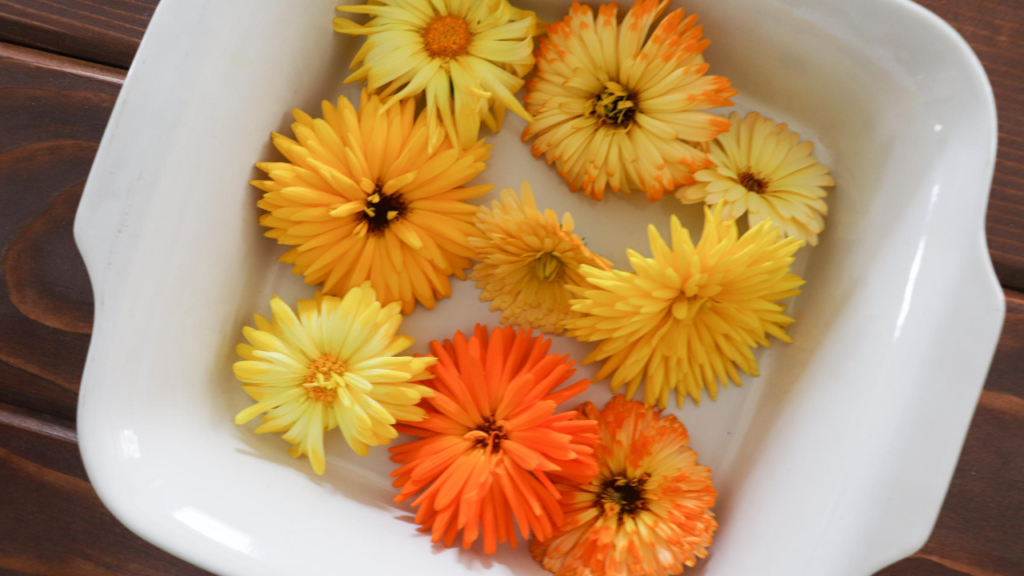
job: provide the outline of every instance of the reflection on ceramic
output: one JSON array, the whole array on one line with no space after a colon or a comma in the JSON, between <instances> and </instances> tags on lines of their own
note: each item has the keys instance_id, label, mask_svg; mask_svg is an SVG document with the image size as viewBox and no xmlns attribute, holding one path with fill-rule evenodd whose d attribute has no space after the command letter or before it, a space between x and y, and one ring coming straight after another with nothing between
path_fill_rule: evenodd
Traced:
<instances>
[{"instance_id":1,"label":"reflection on ceramic","mask_svg":"<svg viewBox=\"0 0 1024 576\"><path fill-rule=\"evenodd\" d=\"M992 94L981 67L963 40L935 16L906 0L694 0L684 5L699 14L713 45L706 54L714 73L728 76L741 91L737 104L786 122L812 141L840 184L830 198L831 215L820 247L801 251L807 291L794 303L793 345L776 344L761 353L762 377L722 391L717 402L675 410L691 430L693 445L716 474L721 527L709 559L687 574L711 576L864 576L914 551L927 537L942 501L999 334L1004 304L986 252L983 223L995 152L996 124ZM305 461L292 461L281 438L234 426L231 418L248 402L229 370L242 325L276 293L291 301L314 292L275 260L282 251L258 229L253 162L274 157L267 133L288 128L291 107L317 110L319 100L357 92L341 82L360 41L332 33L333 0L263 0L257 9L244 0L163 0L150 27L115 109L82 202L74 230L97 293L96 323L78 412L81 447L89 474L105 504L131 529L169 551L216 573L233 575L350 574L544 574L523 549L485 557L477 551L444 550L416 531L409 508L393 505L386 449L359 459L337 435L329 445L327 476L315 478ZM569 193L559 177L518 140L523 122L510 116L482 181L509 188L529 177L542 205L571 212L591 247L622 266L625 246L646 247L644 225L651 220L666 233L670 212L698 225L701 211L669 199L659 204L613 196L598 204ZM407 318L405 328L423 352L429 340L496 319L471 283L456 283L453 297ZM567 11L569 0L520 0L551 21ZM581 359L590 346L559 338L553 348ZM601 404L611 395L600 382L587 395Z\"/></svg>"}]
</instances>

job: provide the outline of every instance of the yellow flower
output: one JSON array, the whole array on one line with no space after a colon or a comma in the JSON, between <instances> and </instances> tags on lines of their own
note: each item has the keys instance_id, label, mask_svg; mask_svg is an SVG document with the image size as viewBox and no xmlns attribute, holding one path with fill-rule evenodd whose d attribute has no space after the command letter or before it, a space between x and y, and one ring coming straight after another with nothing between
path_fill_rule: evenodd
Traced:
<instances>
[{"instance_id":1,"label":"yellow flower","mask_svg":"<svg viewBox=\"0 0 1024 576\"><path fill-rule=\"evenodd\" d=\"M584 316L567 321L568 335L584 341L602 341L584 363L605 360L596 380L612 375L612 390L617 391L628 382L626 397L631 398L645 379L644 404L666 407L671 389L676 389L679 406L687 393L699 404L702 388L707 388L712 400L717 396L717 380L726 386L729 378L739 386L741 382L736 367L751 375L759 374L752 348L770 345L768 335L790 343L784 328L794 321L783 314L784 306L776 302L799 294L803 279L789 272L794 255L803 242L794 238L780 240L779 230L766 221L740 236L735 221L721 221L721 205L713 212L705 207L705 227L697 246L675 216L671 221L671 248L667 245L652 224L648 230L653 258L647 258L630 249L627 254L635 272L601 270L583 265L580 270L591 286L584 288L569 288L580 297L572 301L573 309Z\"/></svg>"},{"instance_id":2,"label":"yellow flower","mask_svg":"<svg viewBox=\"0 0 1024 576\"><path fill-rule=\"evenodd\" d=\"M289 162L259 163L257 167L269 174L270 180L251 182L266 193L257 205L269 212L259 221L280 244L296 246L282 256L281 261L295 266L295 273L305 275L307 284L324 284L323 292L338 296L369 280L383 303L401 302L404 313L411 313L417 301L432 309L437 299L451 295L449 275L464 279L473 254L467 239L480 234L472 222L478 208L464 201L490 192L492 186L463 186L484 170L490 147L481 143L461 152L453 149L446 140L433 152L428 152L426 118L415 116L415 103L409 100L382 113L379 97L364 95L359 113L346 98L339 98L337 108L325 101L322 107L324 119L314 119L299 110L293 111L297 122L292 126L298 142L274 133L273 143Z\"/></svg>"},{"instance_id":3,"label":"yellow flower","mask_svg":"<svg viewBox=\"0 0 1024 576\"><path fill-rule=\"evenodd\" d=\"M345 82L366 81L371 92L380 89L389 106L400 100L425 92L431 149L439 144L445 131L457 147L470 148L478 141L481 121L495 132L500 130L506 108L529 120L530 116L513 95L525 84L522 79L534 66L533 39L538 33L538 21L532 12L515 9L505 0L375 0L368 5L338 5L339 11L369 15L373 17L365 26L344 18L336 18L333 25L338 33L367 36L366 42L353 60L353 73Z\"/></svg>"},{"instance_id":4,"label":"yellow flower","mask_svg":"<svg viewBox=\"0 0 1024 576\"><path fill-rule=\"evenodd\" d=\"M545 155L549 164L554 164L573 191L581 190L589 197L600 200L608 188L615 192L643 191L651 202L693 180L692 173L711 164L706 155L693 144L710 141L730 127L726 119L701 111L731 104L730 99L736 92L724 77L708 76L702 53L709 42L701 39L701 27L695 26L696 16L685 18L682 8L667 16L648 39L648 30L669 5L669 0L638 0L619 24L616 3L600 6L596 19L590 7L574 3L567 18L548 27L548 37L540 39L536 75L528 82L527 109L535 118L523 133L523 141L536 137L532 150L535 156Z\"/></svg>"},{"instance_id":5,"label":"yellow flower","mask_svg":"<svg viewBox=\"0 0 1024 576\"><path fill-rule=\"evenodd\" d=\"M236 424L243 424L260 414L265 414L256 433L284 432L283 438L293 445L290 452L293 457L308 456L315 472L323 475L325 468L323 431L338 427L351 448L360 455L366 455L370 446L385 445L398 435L394 427L397 420L417 422L426 418L426 412L417 405L422 397L433 397L433 390L416 382L433 377L427 370L437 359L395 356L412 345L413 339L396 333L401 324L400 305L396 303L382 307L371 286L367 283L349 291L343 299L318 293L316 299L298 301L298 315L277 296L271 302L272 322L259 315L255 316L256 328L246 327L242 331L249 344L239 344L236 351L245 360L234 363L234 372L245 390L257 403L240 412L235 419Z\"/></svg>"},{"instance_id":6,"label":"yellow flower","mask_svg":"<svg viewBox=\"0 0 1024 576\"><path fill-rule=\"evenodd\" d=\"M523 182L521 202L513 189L501 190L501 201L493 201L491 208L484 207L477 213L476 222L484 237L470 239L470 245L476 250L478 262L469 276L482 291L480 301L492 301L491 310L502 310L500 323L537 328L544 332L560 334L564 331L561 321L579 315L571 311L569 301L573 297L565 285L584 285L585 281L579 272L579 266L586 264L605 270L610 269L610 262L590 252L579 237L573 233L574 221L570 213L564 213L562 225L553 210L542 212L538 209L529 182Z\"/></svg>"},{"instance_id":7,"label":"yellow flower","mask_svg":"<svg viewBox=\"0 0 1024 576\"><path fill-rule=\"evenodd\" d=\"M814 145L810 142L800 142L798 134L756 113L752 113L742 120L739 114L732 113L732 129L710 144L710 155L715 167L695 173L696 183L677 192L677 198L686 204L704 202L712 205L724 202L723 218L735 219L747 213L751 227L769 218L785 235L800 238L813 246L818 244L818 236L824 229L824 218L829 212L824 199L828 193L822 188L836 185L828 170L812 155Z\"/></svg>"}]
</instances>

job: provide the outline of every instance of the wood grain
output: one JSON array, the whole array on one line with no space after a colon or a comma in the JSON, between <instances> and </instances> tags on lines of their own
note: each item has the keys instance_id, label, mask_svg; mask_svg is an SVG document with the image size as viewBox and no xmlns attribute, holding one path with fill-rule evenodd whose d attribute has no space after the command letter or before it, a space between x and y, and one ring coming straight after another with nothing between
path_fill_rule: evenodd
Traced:
<instances>
[{"instance_id":1,"label":"wood grain","mask_svg":"<svg viewBox=\"0 0 1024 576\"><path fill-rule=\"evenodd\" d=\"M0 40L94 62L125 68L130 65L140 41L159 0L0 0Z\"/></svg>"},{"instance_id":2,"label":"wood grain","mask_svg":"<svg viewBox=\"0 0 1024 576\"><path fill-rule=\"evenodd\" d=\"M0 486L4 487L0 507L0 574L15 576L196 576L208 574L146 543L126 529L106 510L89 483L80 459L74 430L67 424L0 403Z\"/></svg>"},{"instance_id":3,"label":"wood grain","mask_svg":"<svg viewBox=\"0 0 1024 576\"><path fill-rule=\"evenodd\" d=\"M987 70L997 100L1000 142L996 173L992 189L987 222L987 233L990 251L999 277L1004 286L1024 291L1024 76L1021 72L1024 68L1024 3L1020 0L916 0L942 17L961 33L975 51Z\"/></svg>"},{"instance_id":4,"label":"wood grain","mask_svg":"<svg viewBox=\"0 0 1024 576\"><path fill-rule=\"evenodd\" d=\"M72 238L72 223L80 194L121 84L123 71L0 43L0 199L4 205L0 213L0 327L0 400L72 420L75 416L77 393L91 330L93 302L88 277Z\"/></svg>"},{"instance_id":5,"label":"wood grain","mask_svg":"<svg viewBox=\"0 0 1024 576\"><path fill-rule=\"evenodd\" d=\"M964 576L964 572L950 568L926 558L913 557L893 565L885 570L876 574L876 576Z\"/></svg>"}]
</instances>

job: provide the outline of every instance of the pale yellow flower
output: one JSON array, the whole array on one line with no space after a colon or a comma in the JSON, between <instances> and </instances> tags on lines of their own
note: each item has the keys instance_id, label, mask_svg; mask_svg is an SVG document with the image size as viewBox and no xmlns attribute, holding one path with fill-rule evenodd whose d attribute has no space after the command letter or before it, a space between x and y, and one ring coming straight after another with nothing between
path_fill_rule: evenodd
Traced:
<instances>
[{"instance_id":1,"label":"pale yellow flower","mask_svg":"<svg viewBox=\"0 0 1024 576\"><path fill-rule=\"evenodd\" d=\"M417 301L430 310L437 300L451 295L450 275L465 280L465 269L471 267L473 253L467 239L480 233L472 223L477 207L465 201L486 194L494 187L487 185L465 186L484 170L490 147L480 143L462 151L455 150L446 139L432 152L427 150L428 131L424 114L416 115L414 102L409 100L384 112L379 98L363 93L359 112L346 98L339 98L337 107L326 101L322 104L323 120L295 110L296 123L292 125L297 141L275 133L272 141L289 162L266 162L257 164L271 179L251 182L266 193L257 205L268 212L259 221L270 230L265 235L293 248L280 257L282 262L295 265L295 273L304 275L307 284L323 284L323 292L339 296L369 280L382 303L401 302L404 314L412 313Z\"/></svg>"},{"instance_id":2,"label":"pale yellow flower","mask_svg":"<svg viewBox=\"0 0 1024 576\"><path fill-rule=\"evenodd\" d=\"M605 361L595 381L610 376L613 392L627 384L626 397L631 398L645 380L644 404L666 407L671 390L676 390L680 407L687 393L698 403L705 387L713 400L717 395L717 382L742 384L736 368L753 375L759 374L752 348L770 345L769 335L790 343L784 328L792 323L779 301L797 295L804 280L789 272L795 253L804 243L796 238L781 239L779 230L766 221L740 236L735 221L722 221L720 205L713 212L706 207L704 231L697 246L675 216L671 220L671 246L667 245L653 225L648 228L652 257L645 257L630 249L627 256L635 272L617 270L605 271L583 265L580 270L591 286L569 288L579 297L572 301L573 309L584 316L566 321L569 336L601 344L584 362Z\"/></svg>"},{"instance_id":3,"label":"pale yellow flower","mask_svg":"<svg viewBox=\"0 0 1024 576\"><path fill-rule=\"evenodd\" d=\"M430 148L438 146L445 131L457 147L469 148L478 141L481 122L495 132L500 131L506 108L529 120L530 116L514 95L524 84L523 78L534 66L534 38L539 32L535 14L512 7L507 0L374 0L366 5L340 5L338 11L369 15L373 18L364 26L342 17L334 20L335 31L346 34L367 36L366 41L352 62L353 73L345 82L366 81L370 91L379 91L389 106L400 100L426 93L425 107L431 133Z\"/></svg>"},{"instance_id":4,"label":"pale yellow flower","mask_svg":"<svg viewBox=\"0 0 1024 576\"><path fill-rule=\"evenodd\" d=\"M573 231L575 225L571 214L565 213L560 224L556 213L551 210L539 211L530 184L523 181L521 202L512 188L501 190L501 201L493 201L490 208L483 206L477 214L476 223L484 237L470 239L470 245L476 250L478 262L469 276L481 290L481 301L491 301L491 311L502 310L500 323L535 328L548 333L560 334L564 331L563 320L579 315L571 310L569 301L573 296L565 286L586 284L578 269L583 263L602 269L610 269L610 262L590 252L582 241Z\"/></svg>"},{"instance_id":5,"label":"pale yellow flower","mask_svg":"<svg viewBox=\"0 0 1024 576\"><path fill-rule=\"evenodd\" d=\"M325 469L324 432L339 427L350 447L359 455L367 455L369 447L388 444L398 434L394 427L397 421L417 422L426 418L426 412L417 405L422 398L434 396L433 390L416 382L434 377L427 371L437 360L431 357L418 358L397 355L412 345L413 339L397 334L402 320L399 303L381 307L371 286L367 283L349 291L343 299L318 293L316 299L298 301L298 315L278 297L271 300L272 320L255 315L256 328L246 327L242 331L249 344L238 344L237 352L245 360L234 363L234 374L243 383L242 388L257 402L239 413L234 421L241 425L264 413L258 433L283 432L283 438L293 445L290 452L293 457L307 455L315 472L322 475Z\"/></svg>"},{"instance_id":6,"label":"pale yellow flower","mask_svg":"<svg viewBox=\"0 0 1024 576\"><path fill-rule=\"evenodd\" d=\"M814 247L825 225L824 218L828 213L825 187L835 186L835 181L813 155L813 142L800 142L798 134L755 112L742 119L738 113L732 113L732 130L720 136L710 144L710 156L715 166L695 173L696 183L677 191L677 198L687 204L704 202L711 205L724 203L723 218L735 219L746 213L751 227L769 218L785 235L801 238Z\"/></svg>"},{"instance_id":7,"label":"pale yellow flower","mask_svg":"<svg viewBox=\"0 0 1024 576\"><path fill-rule=\"evenodd\" d=\"M532 150L535 156L545 155L548 164L554 164L573 191L581 190L589 197L600 200L608 189L624 193L641 190L652 202L683 185L693 183L693 173L711 164L697 143L708 142L729 128L728 120L703 111L731 104L730 98L737 93L726 78L706 75L708 67L701 54L710 42L701 39L702 31L694 15L685 18L682 8L670 13L648 37L653 24L669 5L668 0L638 0L619 23L616 4L601 5L596 18L591 7L574 3L567 18L548 27L548 36L540 40L536 73L528 82L527 109L535 118L523 133L523 141L536 137Z\"/></svg>"}]
</instances>

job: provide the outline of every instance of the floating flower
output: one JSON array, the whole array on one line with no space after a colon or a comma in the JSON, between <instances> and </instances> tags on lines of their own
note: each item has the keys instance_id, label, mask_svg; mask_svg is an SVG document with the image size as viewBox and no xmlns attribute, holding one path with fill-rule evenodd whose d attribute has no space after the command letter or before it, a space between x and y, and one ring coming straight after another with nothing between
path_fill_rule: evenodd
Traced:
<instances>
[{"instance_id":1,"label":"floating flower","mask_svg":"<svg viewBox=\"0 0 1024 576\"><path fill-rule=\"evenodd\" d=\"M295 266L295 273L305 275L307 284L323 284L325 294L340 295L369 279L383 304L399 301L405 314L411 313L418 301L430 310L437 300L451 295L449 275L464 279L473 254L467 239L480 234L472 223L477 207L464 202L487 193L492 186L464 186L484 170L490 147L480 144L459 152L445 140L433 153L427 150L427 118L422 114L416 119L414 102L406 101L383 112L379 98L364 93L359 113L346 98L339 98L337 108L325 101L322 106L324 119L315 119L296 109L293 127L298 142L274 133L272 141L289 162L257 164L271 179L251 182L266 193L257 205L270 212L261 218L261 225L272 229L265 234L283 244L296 246L281 257L281 261Z\"/></svg>"},{"instance_id":2,"label":"floating flower","mask_svg":"<svg viewBox=\"0 0 1024 576\"><path fill-rule=\"evenodd\" d=\"M631 398L645 379L644 404L666 407L671 389L676 389L679 406L687 393L699 404L702 388L707 388L713 400L717 395L717 380L726 386L729 378L739 386L741 382L736 367L751 375L759 374L752 348L770 345L769 335L790 343L784 328L793 322L778 301L799 294L803 279L789 272L795 253L804 242L796 238L780 239L779 230L766 221L739 236L735 221L721 221L721 205L713 212L706 207L704 231L697 246L675 216L671 220L671 248L664 241L653 225L648 228L653 258L647 258L632 250L626 253L635 272L602 270L582 265L580 270L591 286L583 288L569 287L579 298L572 301L573 310L584 314L581 318L567 320L568 335L584 341L602 341L584 363L605 360L596 380L612 375L612 390L617 391L628 382L626 397Z\"/></svg>"},{"instance_id":3,"label":"floating flower","mask_svg":"<svg viewBox=\"0 0 1024 576\"><path fill-rule=\"evenodd\" d=\"M412 505L418 509L415 521L432 534L432 541L451 546L460 530L466 549L482 536L485 553L495 553L498 542L516 545L515 524L525 540L533 533L548 539L562 519L558 492L551 481L587 482L597 471L592 447L597 440L595 421L576 418L575 411L557 412L558 405L587 389L590 381L582 380L560 390L553 391L575 373L567 356L549 355L550 340L507 326L490 331L479 325L469 340L459 333L450 341L430 343L438 362L431 370L437 376L427 384L437 391L427 404L428 418L422 422L399 426L399 431L421 438L415 442L390 448L393 460L401 465L392 475L401 491L395 502L402 502L420 493Z\"/></svg>"},{"instance_id":4,"label":"floating flower","mask_svg":"<svg viewBox=\"0 0 1024 576\"><path fill-rule=\"evenodd\" d=\"M710 42L701 39L702 29L680 9L667 16L648 39L650 27L669 5L669 0L638 0L619 24L616 3L600 6L596 20L590 7L574 3L567 18L548 27L548 37L541 38L537 58L537 74L528 82L527 109L535 118L523 133L523 141L536 137L532 150L535 156L545 155L549 164L554 164L574 192L582 189L587 196L600 201L608 188L616 192L643 191L651 202L693 180L693 173L711 164L706 155L693 144L710 141L730 127L726 119L701 111L731 104L730 99L736 92L726 78L706 75L708 68L701 54Z\"/></svg>"},{"instance_id":5,"label":"floating flower","mask_svg":"<svg viewBox=\"0 0 1024 576\"><path fill-rule=\"evenodd\" d=\"M475 222L485 237L470 239L470 245L476 250L478 262L469 276L482 291L480 301L492 301L491 310L502 310L500 323L537 328L544 332L560 334L564 331L561 321L579 315L571 311L569 301L573 297L565 286L586 284L578 269L582 263L606 270L611 268L610 262L590 252L574 232L574 222L570 213L564 213L562 225L553 210L542 212L538 209L529 183L525 181L522 185L522 201L517 197L513 189L501 190L501 200L492 202L491 208L483 207L477 214Z\"/></svg>"},{"instance_id":6,"label":"floating flower","mask_svg":"<svg viewBox=\"0 0 1024 576\"><path fill-rule=\"evenodd\" d=\"M367 283L349 291L343 299L318 293L316 299L298 301L298 315L277 296L271 302L272 322L259 315L255 316L256 328L246 327L242 331L249 344L239 344L236 351L245 360L234 363L234 372L246 392L257 402L236 415L236 424L243 424L260 414L265 414L256 433L284 432L283 438L294 445L290 452L293 457L308 456L315 472L323 475L325 468L323 431L338 427L351 448L360 455L367 455L369 447L387 444L396 436L395 421L419 421L426 417L426 412L416 405L421 398L432 396L433 390L416 382L433 376L427 370L437 359L395 356L413 344L412 338L396 334L402 320L398 303L382 307L371 286Z\"/></svg>"},{"instance_id":7,"label":"floating flower","mask_svg":"<svg viewBox=\"0 0 1024 576\"><path fill-rule=\"evenodd\" d=\"M538 32L538 21L532 12L515 9L505 0L376 0L366 5L338 5L339 11L372 15L372 19L364 26L343 18L334 19L335 30L340 33L367 36L366 42L352 62L353 73L345 82L366 81L370 91L380 90L388 105L425 92L431 149L440 143L445 131L457 147L470 148L476 144L482 122L495 132L500 131L506 108L529 120L530 116L513 95L525 84L522 79L534 66L534 38Z\"/></svg>"},{"instance_id":8,"label":"floating flower","mask_svg":"<svg viewBox=\"0 0 1024 576\"><path fill-rule=\"evenodd\" d=\"M818 244L818 236L824 229L824 218L828 212L825 187L835 186L828 169L812 156L813 142L801 142L797 133L754 112L742 120L738 113L732 113L732 129L710 144L710 156L714 163L714 167L695 173L696 183L680 190L675 195L686 204L704 202L712 205L724 202L723 218L735 219L747 213L751 227L769 218L787 236L801 238L813 246Z\"/></svg>"},{"instance_id":9,"label":"floating flower","mask_svg":"<svg viewBox=\"0 0 1024 576\"><path fill-rule=\"evenodd\" d=\"M591 482L561 485L565 521L553 537L547 540L536 538L531 544L532 555L548 570L559 576L666 576L678 574L695 564L697 558L705 558L718 525L711 510L717 495L712 482L710 469L697 463L697 454L690 448L687 430L674 416L661 417L658 411L616 395L601 412L589 402L578 410L584 417L598 419L602 441L596 450L600 472Z\"/></svg>"}]
</instances>

